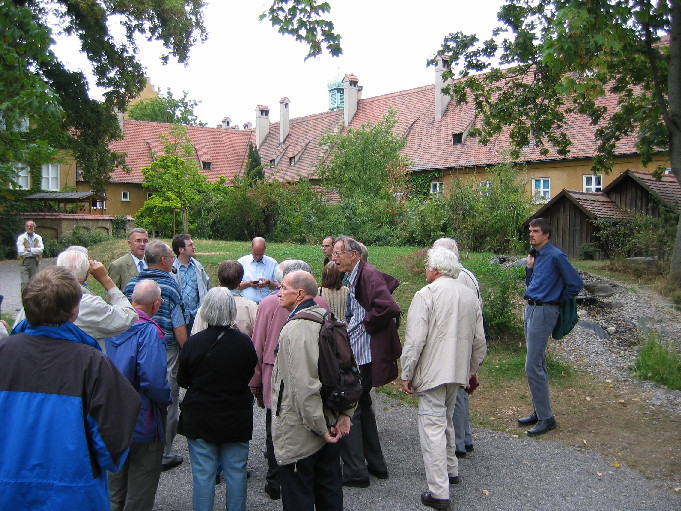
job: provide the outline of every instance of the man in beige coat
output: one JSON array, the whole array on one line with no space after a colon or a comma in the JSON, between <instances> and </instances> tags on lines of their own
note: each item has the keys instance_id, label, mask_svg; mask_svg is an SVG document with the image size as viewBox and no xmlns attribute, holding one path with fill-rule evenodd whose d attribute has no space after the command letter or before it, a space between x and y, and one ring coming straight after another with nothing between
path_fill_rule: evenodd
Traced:
<instances>
[{"instance_id":1,"label":"man in beige coat","mask_svg":"<svg viewBox=\"0 0 681 511\"><path fill-rule=\"evenodd\" d=\"M419 398L418 423L420 440L425 466L428 491L421 494L422 504L438 509L449 509L449 484L458 482L458 465L455 453L455 438L452 417L458 389L468 383L470 376L476 373L486 354L486 348L480 304L474 292L456 280L462 268L454 253L441 247L429 249L426 270L427 286L417 292L413 299L407 316L406 339L401 358L403 389L408 394L418 393Z\"/></svg>"}]
</instances>

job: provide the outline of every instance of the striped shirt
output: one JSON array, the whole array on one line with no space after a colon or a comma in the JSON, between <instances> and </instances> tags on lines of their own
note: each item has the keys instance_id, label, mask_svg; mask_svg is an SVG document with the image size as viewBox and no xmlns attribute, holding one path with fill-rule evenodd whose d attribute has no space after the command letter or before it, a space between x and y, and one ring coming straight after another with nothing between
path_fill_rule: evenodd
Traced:
<instances>
[{"instance_id":1,"label":"striped shirt","mask_svg":"<svg viewBox=\"0 0 681 511\"><path fill-rule=\"evenodd\" d=\"M366 312L357 300L355 294L355 288L359 266L358 262L349 276L349 294L348 301L352 314L348 324L348 330L350 345L358 365L364 365L372 362L370 346L371 335L366 332L363 323Z\"/></svg>"}]
</instances>

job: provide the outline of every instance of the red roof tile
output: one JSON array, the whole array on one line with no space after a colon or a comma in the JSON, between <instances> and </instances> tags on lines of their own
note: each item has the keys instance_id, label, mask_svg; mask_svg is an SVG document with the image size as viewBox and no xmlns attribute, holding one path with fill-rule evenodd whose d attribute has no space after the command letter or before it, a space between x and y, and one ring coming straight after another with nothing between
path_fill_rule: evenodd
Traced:
<instances>
[{"instance_id":1,"label":"red roof tile","mask_svg":"<svg viewBox=\"0 0 681 511\"><path fill-rule=\"evenodd\" d=\"M199 170L212 183L224 176L228 182L235 176L242 172L246 161L249 141L253 141L254 137L253 130L242 130L187 126L187 133L196 151L199 169L202 162L210 162L211 166L210 170ZM118 168L111 175L111 182L139 183L143 181L141 170L153 162L152 153L163 154L163 144L158 135L168 133L172 124L131 120L124 120L124 138L109 145L111 150L126 154L126 163L132 169L129 174Z\"/></svg>"}]
</instances>

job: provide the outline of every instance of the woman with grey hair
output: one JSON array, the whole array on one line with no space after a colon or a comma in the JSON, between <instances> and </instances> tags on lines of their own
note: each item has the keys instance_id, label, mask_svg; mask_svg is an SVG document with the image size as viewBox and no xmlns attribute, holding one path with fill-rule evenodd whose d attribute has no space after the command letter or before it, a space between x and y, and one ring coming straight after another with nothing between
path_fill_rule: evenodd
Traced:
<instances>
[{"instance_id":1,"label":"woman with grey hair","mask_svg":"<svg viewBox=\"0 0 681 511\"><path fill-rule=\"evenodd\" d=\"M246 511L247 470L246 466L253 425L252 397L249 385L257 360L256 353L250 338L235 328L236 306L231 292L225 287L216 287L208 291L202 304L202 314L209 327L188 338L180 353L178 379L179 385L187 389L182 405L178 432L187 437L193 477L193 507L194 511L213 510L215 483L219 463L223 468L226 487L226 511Z\"/></svg>"}]
</instances>

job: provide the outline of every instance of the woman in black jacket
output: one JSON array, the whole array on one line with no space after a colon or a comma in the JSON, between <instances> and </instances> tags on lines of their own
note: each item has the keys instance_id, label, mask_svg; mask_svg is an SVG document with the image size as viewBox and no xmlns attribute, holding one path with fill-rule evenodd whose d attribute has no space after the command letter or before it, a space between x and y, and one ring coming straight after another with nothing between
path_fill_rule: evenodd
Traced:
<instances>
[{"instance_id":1,"label":"woman in black jacket","mask_svg":"<svg viewBox=\"0 0 681 511\"><path fill-rule=\"evenodd\" d=\"M234 327L236 316L236 305L228 288L218 287L207 292L202 305L203 315L208 324L208 328L188 338L180 354L178 377L179 386L188 389L183 400L178 432L187 437L193 476L193 511L213 510L215 486L218 463L222 465L225 478L227 511L246 511L247 471L246 467L253 423L252 397L248 384L253 375L257 357L251 339Z\"/></svg>"}]
</instances>

